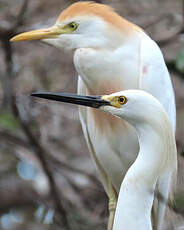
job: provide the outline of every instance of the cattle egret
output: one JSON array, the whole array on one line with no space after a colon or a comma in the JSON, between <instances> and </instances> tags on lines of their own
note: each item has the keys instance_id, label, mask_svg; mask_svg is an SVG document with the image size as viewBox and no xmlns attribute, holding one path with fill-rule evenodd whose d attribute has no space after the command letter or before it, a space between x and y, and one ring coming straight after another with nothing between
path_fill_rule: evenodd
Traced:
<instances>
[{"instance_id":1,"label":"cattle egret","mask_svg":"<svg viewBox=\"0 0 184 230\"><path fill-rule=\"evenodd\" d=\"M121 17L109 6L92 2L78 2L73 4L63 11L58 18L54 26L47 29L36 30L20 34L11 39L11 41L19 41L42 40L58 48L70 49L74 51L74 65L79 75L78 84L78 93L86 95L102 95L129 89L141 89L147 91L157 98L166 110L174 130L175 128L175 102L173 90L169 75L161 51L157 45L142 29ZM116 205L116 196L119 192L121 183L128 169L136 157L139 150L138 140L134 128L124 121L113 116L91 108L80 108L79 111L82 127L86 141L96 164L100 178L109 197L109 206L110 214L109 229L111 229L113 215ZM155 199L153 221L156 230L160 228L164 214L165 204ZM167 200L169 178L169 174L168 177L160 178L157 183L157 190L165 195Z\"/></svg>"},{"instance_id":2,"label":"cattle egret","mask_svg":"<svg viewBox=\"0 0 184 230\"><path fill-rule=\"evenodd\" d=\"M113 230L152 230L151 219L151 211L153 202L155 186L159 178L169 177L171 178L176 171L177 167L177 154L174 133L168 117L162 105L151 95L141 90L126 90L106 96L85 96L66 94L56 94L40 92L32 94L34 96L71 103L97 108L125 120L135 128L138 138L140 149L138 156L135 161L128 170L121 185L116 210ZM110 133L112 140L114 137L114 133Z\"/></svg>"}]
</instances>

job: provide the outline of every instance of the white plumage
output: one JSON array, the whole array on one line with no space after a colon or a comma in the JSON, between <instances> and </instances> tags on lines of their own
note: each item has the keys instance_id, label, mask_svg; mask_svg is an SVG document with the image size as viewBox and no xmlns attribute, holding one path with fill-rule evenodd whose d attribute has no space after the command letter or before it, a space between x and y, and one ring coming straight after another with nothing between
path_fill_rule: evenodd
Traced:
<instances>
[{"instance_id":1,"label":"white plumage","mask_svg":"<svg viewBox=\"0 0 184 230\"><path fill-rule=\"evenodd\" d=\"M127 90L110 95L110 97L115 96L125 96L127 99L127 103L121 106L121 108L117 108L110 106L105 106L101 108L105 111L124 119L130 123L136 130L138 137L140 149L138 156L127 172L121 186L118 199L113 230L124 230L122 229L131 230L152 230L151 219L151 211L153 202L155 187L158 180L165 180L165 178L170 178L168 185L169 188L171 182L171 178L176 173L177 167L177 153L173 129L166 113L162 105L151 95L141 90ZM166 202L162 200L163 203Z\"/></svg>"},{"instance_id":2,"label":"white plumage","mask_svg":"<svg viewBox=\"0 0 184 230\"><path fill-rule=\"evenodd\" d=\"M100 4L89 2L79 2L72 5L61 13L55 25L48 29L24 33L19 35L12 39L12 41L31 40L43 39L47 42L59 48L74 49L74 64L79 75L78 92L85 95L102 95L129 89L139 89L147 91L157 98L164 107L167 112L173 128L175 131L175 102L173 90L169 75L161 52L156 43L137 26L127 21L114 12L110 7ZM80 108L80 118L84 134L90 150L95 161L101 180L108 195L111 197L109 184L112 184L114 190L119 193L121 183L128 169L135 159L139 150L138 140L134 128L126 122L112 116L90 108ZM156 230L160 230L166 205L159 201L154 204L155 213L153 222ZM167 200L169 189L170 174L157 180L157 189Z\"/></svg>"},{"instance_id":3,"label":"white plumage","mask_svg":"<svg viewBox=\"0 0 184 230\"><path fill-rule=\"evenodd\" d=\"M135 128L140 148L139 152L137 157L126 173L120 188L116 210L113 230L152 230L151 217L151 211L153 204L154 194L157 182L170 178L167 182L168 188L171 184L171 178L176 175L177 167L177 155L174 132L168 116L163 107L156 98L144 91L140 90L127 90L108 95L100 96L91 96L44 92L40 92L32 94L33 96L71 103L87 106L101 110L127 121L131 126ZM164 204L167 201L163 199L161 200Z\"/></svg>"}]
</instances>

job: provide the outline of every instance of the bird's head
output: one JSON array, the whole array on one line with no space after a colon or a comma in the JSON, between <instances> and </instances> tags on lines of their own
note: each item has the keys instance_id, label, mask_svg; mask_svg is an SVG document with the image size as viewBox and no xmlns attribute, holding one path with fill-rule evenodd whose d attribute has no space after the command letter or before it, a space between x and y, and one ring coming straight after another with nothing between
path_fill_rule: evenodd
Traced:
<instances>
[{"instance_id":1,"label":"bird's head","mask_svg":"<svg viewBox=\"0 0 184 230\"><path fill-rule=\"evenodd\" d=\"M22 33L12 38L11 41L23 41L38 40L42 40L46 42L59 48L71 49L84 48L99 48L112 47L116 46L132 34L134 30L140 30L139 28L127 21L121 17L109 6L92 2L78 2L73 4L63 11L58 18L56 22L52 27L45 29L41 29L28 32Z\"/></svg>"},{"instance_id":2,"label":"bird's head","mask_svg":"<svg viewBox=\"0 0 184 230\"><path fill-rule=\"evenodd\" d=\"M106 112L124 119L133 125L144 123L152 122L153 123L157 123L158 117L162 117L165 119L166 112L164 110L162 105L158 101L158 100L148 93L144 91L140 90L126 90L122 91L108 95L100 96L85 96L73 94L43 92L33 93L32 96L34 96L51 100L54 100L69 103L81 105L90 107L105 111Z\"/></svg>"},{"instance_id":3,"label":"bird's head","mask_svg":"<svg viewBox=\"0 0 184 230\"><path fill-rule=\"evenodd\" d=\"M162 112L163 113L165 117L165 112L163 108L163 107L157 99L150 94L142 90L124 90L126 91L122 91L114 93L110 95L106 95L102 96L102 100L109 101L110 105L108 106L104 106L100 107L100 109L107 112L126 120L130 123L134 125L144 123L148 123L151 121L155 123L155 120L157 120L158 116L162 116Z\"/></svg>"}]
</instances>

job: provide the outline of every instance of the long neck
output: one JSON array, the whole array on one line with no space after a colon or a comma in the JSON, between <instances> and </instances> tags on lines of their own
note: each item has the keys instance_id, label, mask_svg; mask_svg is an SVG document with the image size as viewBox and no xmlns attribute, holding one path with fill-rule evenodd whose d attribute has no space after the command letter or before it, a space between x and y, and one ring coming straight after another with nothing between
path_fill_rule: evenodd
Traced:
<instances>
[{"instance_id":1,"label":"long neck","mask_svg":"<svg viewBox=\"0 0 184 230\"><path fill-rule=\"evenodd\" d=\"M140 147L140 151L136 160L133 164L129 169L122 183L118 199L113 230L120 230L124 229L129 230L137 229L146 230L152 230L151 221L151 210L153 202L153 196L156 182L158 177L162 170L162 167L166 167L161 162L166 162L167 154L167 149L165 149L166 143L162 128L161 127L159 131L154 129L151 125L147 124L137 124L136 128L139 140Z\"/></svg>"}]
</instances>

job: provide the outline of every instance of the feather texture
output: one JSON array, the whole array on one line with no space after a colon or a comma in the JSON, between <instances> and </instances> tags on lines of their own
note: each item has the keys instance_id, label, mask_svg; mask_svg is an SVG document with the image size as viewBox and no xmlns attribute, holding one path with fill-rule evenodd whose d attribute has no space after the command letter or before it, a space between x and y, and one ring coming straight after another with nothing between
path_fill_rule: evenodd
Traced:
<instances>
[{"instance_id":1,"label":"feather texture","mask_svg":"<svg viewBox=\"0 0 184 230\"><path fill-rule=\"evenodd\" d=\"M109 6L102 4L96 3L89 1L86 2L78 2L73 4L63 11L60 15L57 20L57 23L61 23L63 21L67 19L72 19L76 17L88 16L92 16L92 17L96 16L101 18L106 22L112 26L124 32L129 33L133 32L133 29L141 33L142 29L134 24L126 20L119 15L114 11L114 9Z\"/></svg>"}]
</instances>

